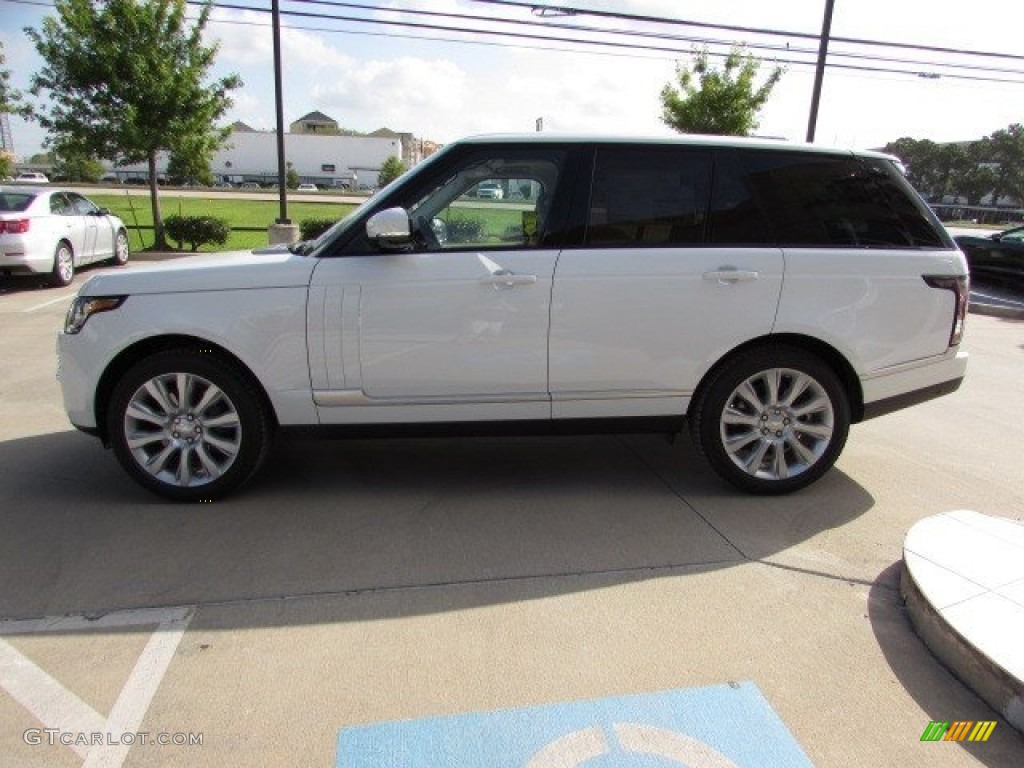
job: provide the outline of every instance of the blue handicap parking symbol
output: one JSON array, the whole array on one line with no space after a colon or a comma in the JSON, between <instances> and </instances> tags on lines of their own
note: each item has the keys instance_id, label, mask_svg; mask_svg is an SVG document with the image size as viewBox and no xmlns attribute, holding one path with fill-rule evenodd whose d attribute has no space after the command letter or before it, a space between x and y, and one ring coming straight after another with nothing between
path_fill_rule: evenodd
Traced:
<instances>
[{"instance_id":1,"label":"blue handicap parking symbol","mask_svg":"<svg viewBox=\"0 0 1024 768\"><path fill-rule=\"evenodd\" d=\"M340 728L338 737L336 768L594 768L809 768L811 762L753 683L743 683L477 713Z\"/></svg>"}]
</instances>

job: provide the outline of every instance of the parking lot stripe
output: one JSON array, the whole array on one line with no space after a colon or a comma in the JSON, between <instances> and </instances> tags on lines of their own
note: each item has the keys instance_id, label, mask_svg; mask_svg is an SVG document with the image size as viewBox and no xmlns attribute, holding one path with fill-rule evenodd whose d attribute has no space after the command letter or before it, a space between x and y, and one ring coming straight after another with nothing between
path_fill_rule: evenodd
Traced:
<instances>
[{"instance_id":1,"label":"parking lot stripe","mask_svg":"<svg viewBox=\"0 0 1024 768\"><path fill-rule=\"evenodd\" d=\"M47 727L78 733L91 733L103 731L104 718L76 695L38 667L29 659L0 638L0 686ZM71 748L83 758L87 758L91 747L87 745L71 744Z\"/></svg>"},{"instance_id":2,"label":"parking lot stripe","mask_svg":"<svg viewBox=\"0 0 1024 768\"><path fill-rule=\"evenodd\" d=\"M50 300L22 310L23 313L29 313L63 301L68 301L76 295L75 293L68 293L70 294L65 294Z\"/></svg>"},{"instance_id":3,"label":"parking lot stripe","mask_svg":"<svg viewBox=\"0 0 1024 768\"><path fill-rule=\"evenodd\" d=\"M170 608L129 610L110 613L93 619L82 616L58 616L33 619L0 621L0 686L47 727L77 734L106 734L112 736L97 744L73 743L68 745L85 760L82 768L120 768L134 743L120 736L138 731L193 615L194 605ZM2 636L55 632L79 632L89 630L115 630L119 628L155 624L156 628L139 658L108 716L104 717L2 639Z\"/></svg>"}]
</instances>

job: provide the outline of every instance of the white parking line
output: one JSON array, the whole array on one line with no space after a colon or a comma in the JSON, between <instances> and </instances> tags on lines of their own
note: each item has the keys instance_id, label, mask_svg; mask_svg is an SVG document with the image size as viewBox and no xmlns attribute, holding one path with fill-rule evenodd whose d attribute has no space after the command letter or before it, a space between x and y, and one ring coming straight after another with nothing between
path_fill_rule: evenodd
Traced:
<instances>
[{"instance_id":1,"label":"white parking line","mask_svg":"<svg viewBox=\"0 0 1024 768\"><path fill-rule=\"evenodd\" d=\"M58 297L22 310L25 313L29 313L63 301L68 301L75 296L74 292L69 294L65 294Z\"/></svg>"},{"instance_id":2,"label":"white parking line","mask_svg":"<svg viewBox=\"0 0 1024 768\"><path fill-rule=\"evenodd\" d=\"M84 760L83 768L120 768L134 742L121 736L137 732L192 617L195 606L117 612L92 620L81 617L45 617L40 619L0 621L0 686L46 727L66 733L84 734L86 738L68 745ZM152 624L157 626L107 717L96 711L4 640L2 636L93 630L106 630ZM92 734L102 735L98 743L94 743Z\"/></svg>"}]
</instances>

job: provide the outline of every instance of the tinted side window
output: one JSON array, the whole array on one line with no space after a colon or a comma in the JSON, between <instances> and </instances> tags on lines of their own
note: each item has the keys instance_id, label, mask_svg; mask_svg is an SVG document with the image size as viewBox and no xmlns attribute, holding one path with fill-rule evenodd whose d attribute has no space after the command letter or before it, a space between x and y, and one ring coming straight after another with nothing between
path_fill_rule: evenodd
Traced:
<instances>
[{"instance_id":1,"label":"tinted side window","mask_svg":"<svg viewBox=\"0 0 1024 768\"><path fill-rule=\"evenodd\" d=\"M781 245L874 247L882 248L941 247L941 241L904 193L885 172L869 167L853 156L747 150L742 150L741 155L748 182L763 205Z\"/></svg>"},{"instance_id":2,"label":"tinted side window","mask_svg":"<svg viewBox=\"0 0 1024 768\"><path fill-rule=\"evenodd\" d=\"M776 244L775 237L756 201L752 190L747 184L738 158L733 151L723 151L716 156L708 228L708 243L719 245L753 245Z\"/></svg>"},{"instance_id":3,"label":"tinted side window","mask_svg":"<svg viewBox=\"0 0 1024 768\"><path fill-rule=\"evenodd\" d=\"M66 193L73 211L79 215L89 215L98 209L93 204L85 198L75 193Z\"/></svg>"},{"instance_id":4,"label":"tinted side window","mask_svg":"<svg viewBox=\"0 0 1024 768\"><path fill-rule=\"evenodd\" d=\"M53 193L50 198L50 210L52 214L61 215L75 215L72 207L65 194L61 193Z\"/></svg>"},{"instance_id":5,"label":"tinted side window","mask_svg":"<svg viewBox=\"0 0 1024 768\"><path fill-rule=\"evenodd\" d=\"M605 147L597 149L585 240L587 246L665 246L703 244L710 193L711 153L705 150L652 147L633 148Z\"/></svg>"}]
</instances>

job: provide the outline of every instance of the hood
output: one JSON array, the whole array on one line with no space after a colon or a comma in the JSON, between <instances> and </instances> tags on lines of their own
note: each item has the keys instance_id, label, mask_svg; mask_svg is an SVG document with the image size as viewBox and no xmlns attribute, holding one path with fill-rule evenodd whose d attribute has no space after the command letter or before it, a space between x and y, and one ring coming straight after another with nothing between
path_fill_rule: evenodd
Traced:
<instances>
[{"instance_id":1,"label":"hood","mask_svg":"<svg viewBox=\"0 0 1024 768\"><path fill-rule=\"evenodd\" d=\"M267 249L263 252L241 251L209 255L197 255L119 272L109 272L91 277L80 290L80 295L115 295L236 290L278 287L308 286L316 259L293 254L284 249L280 250Z\"/></svg>"}]
</instances>

